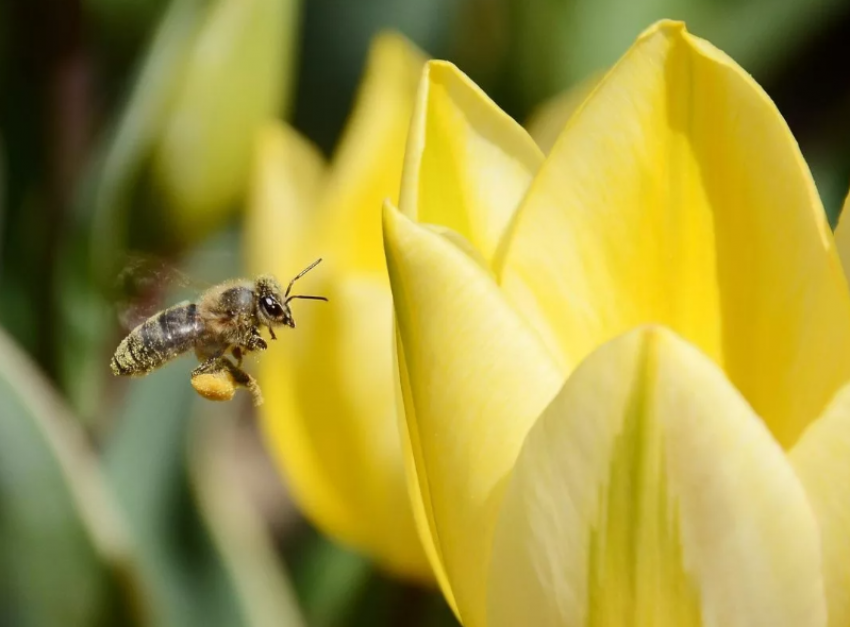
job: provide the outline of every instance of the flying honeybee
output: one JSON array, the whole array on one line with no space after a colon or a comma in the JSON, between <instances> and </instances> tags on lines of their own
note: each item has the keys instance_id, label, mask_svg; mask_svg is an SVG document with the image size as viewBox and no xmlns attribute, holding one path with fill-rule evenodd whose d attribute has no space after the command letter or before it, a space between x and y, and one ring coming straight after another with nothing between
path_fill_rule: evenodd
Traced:
<instances>
[{"instance_id":1,"label":"flying honeybee","mask_svg":"<svg viewBox=\"0 0 850 627\"><path fill-rule=\"evenodd\" d=\"M233 395L235 385L247 388L252 394L255 406L262 403L261 391L255 379L241 368L244 353L266 350L267 344L259 332L262 327L267 327L272 339L276 339L274 326L296 327L289 304L293 299L328 300L324 297L291 293L294 283L321 262L319 258L291 280L285 292L273 276L264 274L254 281L246 280L229 281L207 289L196 302L185 301L155 314L134 328L120 343L111 361L111 370L117 376L143 376L192 349L201 363L191 374L193 387L203 396L212 400L229 400ZM236 359L235 363L228 356L228 352Z\"/></svg>"}]
</instances>

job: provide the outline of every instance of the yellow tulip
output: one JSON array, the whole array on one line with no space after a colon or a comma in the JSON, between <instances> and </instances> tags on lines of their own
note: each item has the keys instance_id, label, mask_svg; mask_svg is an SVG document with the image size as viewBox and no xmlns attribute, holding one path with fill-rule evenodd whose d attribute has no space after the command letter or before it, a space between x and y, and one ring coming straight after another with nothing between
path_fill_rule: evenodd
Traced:
<instances>
[{"instance_id":1,"label":"yellow tulip","mask_svg":"<svg viewBox=\"0 0 850 627\"><path fill-rule=\"evenodd\" d=\"M250 269L255 273L272 272L285 281L319 256L324 262L298 282L296 292L328 296L330 303L293 302L297 330L280 334L259 363L259 380L265 396L261 417L267 444L286 477L300 508L326 533L370 555L393 573L422 580L433 579L416 531L407 490L398 427L391 299L381 237L381 207L384 197L397 198L408 126L425 57L398 35L382 35L373 45L358 100L338 151L327 167L315 149L293 130L280 124L269 125L260 139L246 238Z\"/></svg>"},{"instance_id":2,"label":"yellow tulip","mask_svg":"<svg viewBox=\"0 0 850 627\"><path fill-rule=\"evenodd\" d=\"M300 6L300 0L215 0L207 10L189 49L179 88L172 96L172 102L155 147L154 168L158 183L169 202L172 229L184 240L195 240L217 227L231 214L239 197L244 193L249 174L254 135L270 116L277 115L288 100Z\"/></svg>"},{"instance_id":3,"label":"yellow tulip","mask_svg":"<svg viewBox=\"0 0 850 627\"><path fill-rule=\"evenodd\" d=\"M645 32L580 106L545 159L527 134L456 68L445 62L429 62L421 84L406 156L399 207L384 207L384 238L394 302L412 492L428 553L444 592L465 626L689 625L799 627L849 624L850 608L850 389L839 391L850 378L850 293L810 174L784 121L764 91L726 55L673 22L660 22Z\"/></svg>"}]
</instances>

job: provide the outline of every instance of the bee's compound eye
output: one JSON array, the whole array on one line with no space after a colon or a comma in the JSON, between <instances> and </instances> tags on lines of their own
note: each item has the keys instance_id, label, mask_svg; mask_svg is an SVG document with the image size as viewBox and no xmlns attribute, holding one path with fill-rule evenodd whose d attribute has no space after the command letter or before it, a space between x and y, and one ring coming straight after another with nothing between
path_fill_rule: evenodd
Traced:
<instances>
[{"instance_id":1,"label":"bee's compound eye","mask_svg":"<svg viewBox=\"0 0 850 627\"><path fill-rule=\"evenodd\" d=\"M279 303L272 298L267 296L261 300L261 305L265 313L272 318L280 318L283 314L283 310Z\"/></svg>"}]
</instances>

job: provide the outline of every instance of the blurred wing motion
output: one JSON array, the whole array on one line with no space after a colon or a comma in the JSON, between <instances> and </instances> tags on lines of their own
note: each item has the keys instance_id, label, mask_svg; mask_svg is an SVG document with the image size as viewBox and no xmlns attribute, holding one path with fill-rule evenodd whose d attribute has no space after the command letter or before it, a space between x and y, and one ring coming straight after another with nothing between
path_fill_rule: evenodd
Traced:
<instances>
[{"instance_id":1,"label":"blurred wing motion","mask_svg":"<svg viewBox=\"0 0 850 627\"><path fill-rule=\"evenodd\" d=\"M208 288L209 284L191 277L163 259L155 256L134 253L128 256L123 268L116 278L114 286L114 299L117 317L123 329L130 331L150 317L165 308L167 300L180 300L186 297L193 297ZM192 294L182 294L189 289Z\"/></svg>"}]
</instances>

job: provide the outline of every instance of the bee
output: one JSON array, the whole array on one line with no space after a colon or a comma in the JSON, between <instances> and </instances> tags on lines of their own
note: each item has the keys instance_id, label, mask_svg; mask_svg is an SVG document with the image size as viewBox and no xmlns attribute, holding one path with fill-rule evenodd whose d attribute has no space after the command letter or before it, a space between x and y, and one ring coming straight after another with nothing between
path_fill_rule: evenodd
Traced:
<instances>
[{"instance_id":1,"label":"bee","mask_svg":"<svg viewBox=\"0 0 850 627\"><path fill-rule=\"evenodd\" d=\"M203 292L196 302L184 301L155 314L137 326L121 341L110 363L113 374L120 376L143 376L190 350L194 351L200 363L191 373L192 384L198 393L211 400L230 400L237 386L250 390L255 405L262 405L262 395L256 380L241 368L245 353L265 351L268 346L259 329L267 326L272 340L276 339L274 327L284 326L292 328L296 326L289 304L294 299L327 301L326 297L291 293L294 283L320 263L319 258L292 279L284 292L276 279L270 275L263 275L254 280L235 280L219 284ZM228 357L229 352L235 362Z\"/></svg>"}]
</instances>

